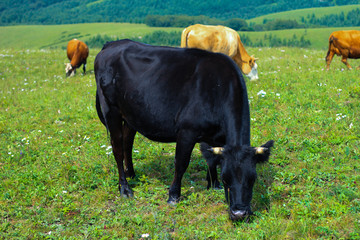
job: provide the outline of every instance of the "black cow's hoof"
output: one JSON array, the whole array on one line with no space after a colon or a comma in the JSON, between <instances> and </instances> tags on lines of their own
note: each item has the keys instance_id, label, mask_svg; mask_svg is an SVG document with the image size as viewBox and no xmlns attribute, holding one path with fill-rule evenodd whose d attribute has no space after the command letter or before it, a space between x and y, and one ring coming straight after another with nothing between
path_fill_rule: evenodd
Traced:
<instances>
[{"instance_id":1,"label":"black cow's hoof","mask_svg":"<svg viewBox=\"0 0 360 240\"><path fill-rule=\"evenodd\" d=\"M172 206L174 206L179 202L179 198L171 197L169 197L169 199L167 201L168 204Z\"/></svg>"},{"instance_id":2,"label":"black cow's hoof","mask_svg":"<svg viewBox=\"0 0 360 240\"><path fill-rule=\"evenodd\" d=\"M212 185L208 184L207 189L209 190L211 188L215 190L222 190L223 189L219 181L215 181Z\"/></svg>"},{"instance_id":3,"label":"black cow's hoof","mask_svg":"<svg viewBox=\"0 0 360 240\"><path fill-rule=\"evenodd\" d=\"M129 186L119 186L120 195L125 198L131 198L135 195L133 195L133 191L131 190Z\"/></svg>"}]
</instances>

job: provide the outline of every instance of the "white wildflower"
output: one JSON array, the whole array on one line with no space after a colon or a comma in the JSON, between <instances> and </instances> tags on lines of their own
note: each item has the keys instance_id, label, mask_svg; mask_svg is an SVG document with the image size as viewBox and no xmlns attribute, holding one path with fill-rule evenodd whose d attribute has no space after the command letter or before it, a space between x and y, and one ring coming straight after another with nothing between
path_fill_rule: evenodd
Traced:
<instances>
[{"instance_id":1,"label":"white wildflower","mask_svg":"<svg viewBox=\"0 0 360 240\"><path fill-rule=\"evenodd\" d=\"M264 90L262 90L258 92L257 95L261 95L261 97L263 97L267 94L266 93Z\"/></svg>"},{"instance_id":2,"label":"white wildflower","mask_svg":"<svg viewBox=\"0 0 360 240\"><path fill-rule=\"evenodd\" d=\"M346 115L342 115L342 113L336 114L337 118L336 116L336 121L338 121L342 119L348 117Z\"/></svg>"}]
</instances>

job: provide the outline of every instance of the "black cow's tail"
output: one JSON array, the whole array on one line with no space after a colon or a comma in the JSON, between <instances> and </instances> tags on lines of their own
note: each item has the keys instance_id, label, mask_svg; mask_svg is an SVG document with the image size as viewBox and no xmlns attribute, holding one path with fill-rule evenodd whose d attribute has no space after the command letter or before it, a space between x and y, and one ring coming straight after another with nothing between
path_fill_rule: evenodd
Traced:
<instances>
[{"instance_id":1,"label":"black cow's tail","mask_svg":"<svg viewBox=\"0 0 360 240\"><path fill-rule=\"evenodd\" d=\"M106 126L107 126L106 123L106 121L101 109L100 101L98 91L96 91L96 108L98 116L101 122Z\"/></svg>"}]
</instances>

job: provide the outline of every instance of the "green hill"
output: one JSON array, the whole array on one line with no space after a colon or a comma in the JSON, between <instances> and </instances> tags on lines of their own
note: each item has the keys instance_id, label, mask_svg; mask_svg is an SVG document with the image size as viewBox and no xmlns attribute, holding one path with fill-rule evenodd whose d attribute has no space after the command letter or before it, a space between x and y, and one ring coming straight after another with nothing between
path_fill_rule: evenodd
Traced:
<instances>
[{"instance_id":1,"label":"green hill","mask_svg":"<svg viewBox=\"0 0 360 240\"><path fill-rule=\"evenodd\" d=\"M339 6L320 8L315 8L299 9L295 10L276 13L273 13L261 16L247 20L248 24L261 24L265 21L274 20L276 19L295 20L302 23L302 19L306 19L312 16L314 14L316 18L320 18L327 15L335 14L339 14L342 12L346 15L348 12L360 7L360 5L347 5L345 6Z\"/></svg>"}]
</instances>

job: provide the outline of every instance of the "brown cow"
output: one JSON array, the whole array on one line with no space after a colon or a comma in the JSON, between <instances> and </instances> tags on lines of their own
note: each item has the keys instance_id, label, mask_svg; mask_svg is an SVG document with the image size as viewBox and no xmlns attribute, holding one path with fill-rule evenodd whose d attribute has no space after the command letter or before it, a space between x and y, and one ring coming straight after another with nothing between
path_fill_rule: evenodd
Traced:
<instances>
[{"instance_id":1,"label":"brown cow","mask_svg":"<svg viewBox=\"0 0 360 240\"><path fill-rule=\"evenodd\" d=\"M219 52L227 55L231 57L236 63L244 74L251 80L257 80L258 78L256 59L252 56L249 56L242 43L240 37L236 31L230 28L222 26L214 26L197 24L188 27L183 30L181 38L181 47L194 48L198 48L214 52Z\"/></svg>"},{"instance_id":2,"label":"brown cow","mask_svg":"<svg viewBox=\"0 0 360 240\"><path fill-rule=\"evenodd\" d=\"M347 31L336 31L331 34L329 38L329 47L326 58L327 70L329 70L329 67L334 55L335 54L342 57L341 61L349 68L347 69L352 69L352 68L347 61L347 58L355 59L360 58L360 31L354 30L349 30Z\"/></svg>"},{"instance_id":3,"label":"brown cow","mask_svg":"<svg viewBox=\"0 0 360 240\"><path fill-rule=\"evenodd\" d=\"M85 75L86 73L86 61L89 54L89 50L87 46L84 42L81 41L76 39L72 39L74 40L70 40L67 46L67 56L70 61L70 63L65 64L66 66L65 70L66 72L66 76L73 76L76 72L76 68L79 68L83 63L83 71Z\"/></svg>"}]
</instances>

